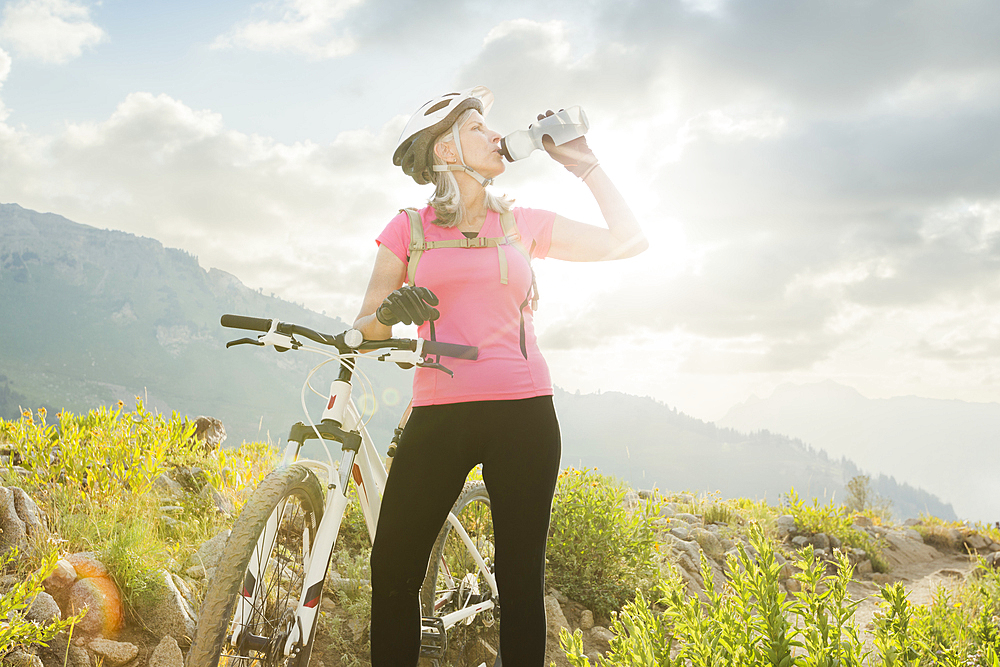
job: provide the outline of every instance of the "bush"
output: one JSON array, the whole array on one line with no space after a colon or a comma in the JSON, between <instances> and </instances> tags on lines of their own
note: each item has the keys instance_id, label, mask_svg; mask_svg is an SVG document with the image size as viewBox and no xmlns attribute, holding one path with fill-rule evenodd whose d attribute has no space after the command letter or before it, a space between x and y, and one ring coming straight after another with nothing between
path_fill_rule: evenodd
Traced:
<instances>
[{"instance_id":1,"label":"bush","mask_svg":"<svg viewBox=\"0 0 1000 667\"><path fill-rule=\"evenodd\" d=\"M836 536L843 544L864 550L872 563L873 569L877 572L887 572L890 566L883 556L876 540L867 533L853 528L853 514L845 507L831 503L820 505L818 499L814 498L811 506L806 504L792 488L785 498L789 513L795 518L799 530L812 534L823 533Z\"/></svg>"},{"instance_id":2,"label":"bush","mask_svg":"<svg viewBox=\"0 0 1000 667\"><path fill-rule=\"evenodd\" d=\"M560 473L553 505L547 548L547 582L597 614L606 616L633 598L637 589L651 591L660 578L659 550L652 524L659 506L659 500L643 500L635 511L625 508L624 503L628 489L624 484L592 469L580 470L569 468Z\"/></svg>"},{"instance_id":3,"label":"bush","mask_svg":"<svg viewBox=\"0 0 1000 667\"><path fill-rule=\"evenodd\" d=\"M43 591L43 582L55 568L57 554L53 551L45 557L40 568L31 572L23 573L23 580L18 582L0 596L0 659L8 649L38 645L47 645L48 641L67 628L71 628L83 617L83 612L76 616L42 625L25 618L37 595ZM16 549L12 549L6 554L0 557L0 573L9 568L17 561L18 553Z\"/></svg>"}]
</instances>

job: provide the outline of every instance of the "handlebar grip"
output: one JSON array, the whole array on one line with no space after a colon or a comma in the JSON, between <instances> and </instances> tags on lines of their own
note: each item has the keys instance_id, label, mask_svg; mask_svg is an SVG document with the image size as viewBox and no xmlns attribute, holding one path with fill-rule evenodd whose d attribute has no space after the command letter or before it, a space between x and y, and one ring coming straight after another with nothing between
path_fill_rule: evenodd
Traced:
<instances>
[{"instance_id":1,"label":"handlebar grip","mask_svg":"<svg viewBox=\"0 0 1000 667\"><path fill-rule=\"evenodd\" d=\"M269 331L272 323L271 319L260 318L230 314L224 314L221 318L221 324L223 327L265 332Z\"/></svg>"},{"instance_id":2,"label":"handlebar grip","mask_svg":"<svg viewBox=\"0 0 1000 667\"><path fill-rule=\"evenodd\" d=\"M478 356L478 347L465 345L445 343L434 341L425 341L423 345L422 352L425 354L444 356L461 359L473 360L477 360Z\"/></svg>"}]
</instances>

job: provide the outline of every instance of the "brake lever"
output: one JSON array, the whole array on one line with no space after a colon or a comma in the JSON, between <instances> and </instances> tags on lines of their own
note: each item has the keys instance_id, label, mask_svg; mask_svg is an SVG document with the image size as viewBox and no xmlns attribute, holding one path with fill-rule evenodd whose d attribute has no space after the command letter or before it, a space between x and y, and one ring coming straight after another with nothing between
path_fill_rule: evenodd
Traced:
<instances>
[{"instance_id":1,"label":"brake lever","mask_svg":"<svg viewBox=\"0 0 1000 667\"><path fill-rule=\"evenodd\" d=\"M259 346L264 346L264 344L255 339L249 338L241 338L243 339L234 340L227 342L226 347L227 349L233 346L245 344L249 344Z\"/></svg>"},{"instance_id":2,"label":"brake lever","mask_svg":"<svg viewBox=\"0 0 1000 667\"><path fill-rule=\"evenodd\" d=\"M439 363L426 361L423 363L419 364L420 367L425 368L429 368L439 370L446 372L449 376L454 377L454 373L451 370Z\"/></svg>"}]
</instances>

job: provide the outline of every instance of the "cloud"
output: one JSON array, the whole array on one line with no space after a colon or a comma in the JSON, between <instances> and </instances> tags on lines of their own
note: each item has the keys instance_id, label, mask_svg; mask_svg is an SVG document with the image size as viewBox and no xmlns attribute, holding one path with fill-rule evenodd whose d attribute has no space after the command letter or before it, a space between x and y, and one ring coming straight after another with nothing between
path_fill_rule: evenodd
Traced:
<instances>
[{"instance_id":1,"label":"cloud","mask_svg":"<svg viewBox=\"0 0 1000 667\"><path fill-rule=\"evenodd\" d=\"M54 210L78 222L151 236L170 246L181 247L197 255L204 266L223 268L251 284L344 317L353 316L367 280L375 250L374 237L397 211L399 201L413 201L414 197L385 156L390 154L403 119L395 119L382 129L346 131L326 146L309 142L286 144L232 130L217 113L194 109L168 96L133 92L103 123L70 124L62 134L38 138L0 124L0 199L40 210Z\"/></svg>"},{"instance_id":2,"label":"cloud","mask_svg":"<svg viewBox=\"0 0 1000 667\"><path fill-rule=\"evenodd\" d=\"M270 13L281 13L281 18L274 20L246 21L214 40L213 48L222 49L239 47L262 51L299 53L316 60L342 57L356 51L359 42L343 24L342 20L349 11L365 2L365 0L284 0L280 3L257 5L256 9Z\"/></svg>"},{"instance_id":3,"label":"cloud","mask_svg":"<svg viewBox=\"0 0 1000 667\"><path fill-rule=\"evenodd\" d=\"M107 39L107 34L99 27L90 21L90 12L86 6L67 0L22 0L18 2L10 2L4 7L3 20L0 24L0 41L9 45L19 56L49 63L64 63L80 56L86 48L91 47Z\"/></svg>"}]
</instances>

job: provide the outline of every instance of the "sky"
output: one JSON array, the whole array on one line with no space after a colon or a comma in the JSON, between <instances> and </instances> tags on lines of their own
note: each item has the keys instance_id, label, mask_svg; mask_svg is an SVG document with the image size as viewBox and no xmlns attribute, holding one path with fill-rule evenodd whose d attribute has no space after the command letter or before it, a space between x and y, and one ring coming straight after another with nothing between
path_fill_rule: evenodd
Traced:
<instances>
[{"instance_id":1,"label":"sky","mask_svg":"<svg viewBox=\"0 0 1000 667\"><path fill-rule=\"evenodd\" d=\"M488 86L497 99L486 121L502 135L526 127L539 111L581 104L590 119L589 143L636 213L652 246L638 258L598 265L536 261L541 298L535 326L557 385L571 391L618 391L652 396L696 417L712 421L752 395L767 396L780 384L835 380L873 398L903 395L1000 402L1000 38L1000 4L992 0L816 0L553 0L547 3L389 0L276 0L260 3L172 0L8 0L0 4L0 202L61 214L74 221L144 235L195 254L203 267L227 270L248 285L351 322L356 315L375 254L374 238L402 206L421 206L431 194L392 166L391 156L408 115L432 96L476 85ZM511 165L492 187L526 205L594 224L604 224L588 188L541 153Z\"/></svg>"}]
</instances>

